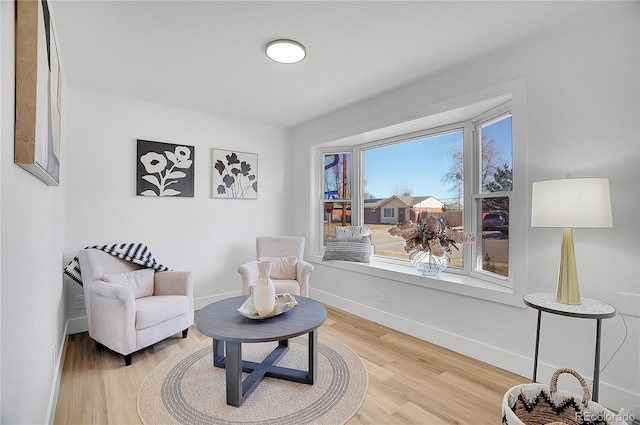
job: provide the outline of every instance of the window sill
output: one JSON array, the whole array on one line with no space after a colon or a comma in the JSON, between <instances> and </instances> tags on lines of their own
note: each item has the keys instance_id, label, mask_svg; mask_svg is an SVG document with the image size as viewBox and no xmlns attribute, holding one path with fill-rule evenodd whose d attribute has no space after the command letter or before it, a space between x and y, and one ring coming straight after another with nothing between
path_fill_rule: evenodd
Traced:
<instances>
[{"instance_id":1,"label":"window sill","mask_svg":"<svg viewBox=\"0 0 640 425\"><path fill-rule=\"evenodd\" d=\"M443 272L436 276L432 277L423 276L412 267L407 265L384 261L372 258L370 263L363 263L331 260L323 263L321 255L311 255L307 261L320 265L364 274L408 284L485 300L520 307L525 308L522 298L526 292L524 287L518 290L491 283L478 278L455 273Z\"/></svg>"}]
</instances>

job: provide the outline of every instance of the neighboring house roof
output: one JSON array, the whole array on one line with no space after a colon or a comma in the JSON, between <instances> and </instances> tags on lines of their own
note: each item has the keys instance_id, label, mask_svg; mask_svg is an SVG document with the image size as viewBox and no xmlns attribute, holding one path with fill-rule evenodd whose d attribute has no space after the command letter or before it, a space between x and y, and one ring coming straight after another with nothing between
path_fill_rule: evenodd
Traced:
<instances>
[{"instance_id":1,"label":"neighboring house roof","mask_svg":"<svg viewBox=\"0 0 640 425\"><path fill-rule=\"evenodd\" d=\"M366 205L368 207L377 208L389 202L394 199L396 199L403 203L408 207L413 208L417 205L426 200L431 198L439 202L444 205L441 201L436 198L432 196L416 196L418 197L408 196L394 195L390 197L382 200L381 200L373 206Z\"/></svg>"},{"instance_id":2,"label":"neighboring house roof","mask_svg":"<svg viewBox=\"0 0 640 425\"><path fill-rule=\"evenodd\" d=\"M400 200L408 206L413 207L420 203L429 198L434 198L431 196L421 196L417 197L407 196L400 196L394 195L396 198Z\"/></svg>"},{"instance_id":3,"label":"neighboring house roof","mask_svg":"<svg viewBox=\"0 0 640 425\"><path fill-rule=\"evenodd\" d=\"M375 209L385 201L388 199L376 198L372 198L370 199L365 199L363 202L365 207L367 208L371 208Z\"/></svg>"}]
</instances>

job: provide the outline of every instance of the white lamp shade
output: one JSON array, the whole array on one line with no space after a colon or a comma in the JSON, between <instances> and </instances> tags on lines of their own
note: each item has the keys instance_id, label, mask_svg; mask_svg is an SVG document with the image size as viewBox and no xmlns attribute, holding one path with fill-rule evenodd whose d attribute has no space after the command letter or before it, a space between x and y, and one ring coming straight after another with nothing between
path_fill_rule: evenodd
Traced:
<instances>
[{"instance_id":1,"label":"white lamp shade","mask_svg":"<svg viewBox=\"0 0 640 425\"><path fill-rule=\"evenodd\" d=\"M563 179L534 182L532 188L532 208L531 227L539 227L582 228L604 228L613 226L609 185L608 179L600 178L569 178Z\"/></svg>"}]
</instances>

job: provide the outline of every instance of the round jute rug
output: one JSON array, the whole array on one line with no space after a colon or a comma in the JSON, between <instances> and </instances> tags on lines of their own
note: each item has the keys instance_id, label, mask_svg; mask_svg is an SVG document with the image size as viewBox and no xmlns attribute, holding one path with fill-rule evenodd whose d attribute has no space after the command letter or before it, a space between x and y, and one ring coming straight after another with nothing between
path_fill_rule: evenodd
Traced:
<instances>
[{"instance_id":1,"label":"round jute rug","mask_svg":"<svg viewBox=\"0 0 640 425\"><path fill-rule=\"evenodd\" d=\"M187 348L162 362L145 378L139 390L137 403L139 416L145 425L168 424L223 424L228 425L297 424L343 424L353 417L364 401L368 385L368 376L361 359L350 349L337 341L319 336L317 377L314 385L302 384L266 377L240 407L226 405L225 369L213 367L212 340L204 341ZM278 366L307 370L308 364L308 346L306 336L290 340L290 349L279 362ZM243 359L258 362L262 361L278 343L274 343L242 344Z\"/></svg>"}]
</instances>

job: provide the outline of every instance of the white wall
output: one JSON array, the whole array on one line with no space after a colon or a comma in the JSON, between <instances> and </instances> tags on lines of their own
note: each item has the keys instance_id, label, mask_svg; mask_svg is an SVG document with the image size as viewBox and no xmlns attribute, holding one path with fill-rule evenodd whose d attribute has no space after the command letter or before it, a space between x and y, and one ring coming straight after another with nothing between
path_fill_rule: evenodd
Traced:
<instances>
[{"instance_id":1,"label":"white wall","mask_svg":"<svg viewBox=\"0 0 640 425\"><path fill-rule=\"evenodd\" d=\"M293 130L296 193L308 193L313 184L309 175L312 146L420 117L420 113L441 102L522 78L526 79L527 117L513 117L527 120L527 161L513 164L527 169L529 191L532 182L551 178L596 176L610 178L614 218L614 229L577 229L574 233L582 296L617 304L617 292L640 293L640 234L638 220L640 215L639 44L639 2L612 4L610 15L575 22L571 25L531 37L381 96L306 123ZM536 316L535 310L504 305L372 276L318 262L312 280L312 296L358 314L531 378ZM557 367L572 367L588 378L592 378L595 322L544 314L538 380L545 383ZM629 336L601 377L600 401L614 409L640 404L640 318L626 314ZM556 229L528 229L527 280L514 283L526 286L528 292L554 292L561 235ZM619 315L603 322L602 367L625 336L622 319ZM309 236L309 217L316 202L307 196L303 203L295 203L294 230ZM380 289L388 289L388 303L379 300Z\"/></svg>"},{"instance_id":2,"label":"white wall","mask_svg":"<svg viewBox=\"0 0 640 425\"><path fill-rule=\"evenodd\" d=\"M610 15L526 40L380 97L300 126L290 146L287 130L74 89L66 90L61 186L53 189L13 164L14 28L14 2L0 2L0 137L0 251L2 268L0 272L0 423L40 423L49 421L59 366L52 364L52 345L63 343L65 307L60 269L82 246L123 241L147 242L159 260L176 269L195 271L197 306L239 292L238 264L254 256L254 237L260 234L308 234L310 148L318 139L329 140L414 118L415 112L448 99L523 77L527 80L528 163L529 183L566 174L604 176L611 180L615 228L575 232L583 295L616 304L616 291L640 293L639 195L638 2L626 3ZM338 269L319 263L312 277L312 296L359 314L530 377L536 314L531 309L517 308ZM194 198L156 199L135 197L135 140L139 138L196 146L196 192ZM545 380L557 366L570 366L591 377L594 324L583 320L544 316L539 380ZM214 147L259 153L260 198L256 201L210 199L210 149ZM601 401L613 408L640 404L638 367L640 326L638 317L626 316L630 337L601 377ZM529 229L527 286L529 291L553 291L560 234L551 229ZM608 359L624 335L620 316L603 321L603 360ZM70 328L82 330L84 311L69 307ZM79 286L65 280L69 300L81 292ZM388 304L378 302L379 288L389 289Z\"/></svg>"},{"instance_id":3,"label":"white wall","mask_svg":"<svg viewBox=\"0 0 640 425\"><path fill-rule=\"evenodd\" d=\"M255 257L255 237L261 235L290 235L290 194L288 132L282 128L227 118L78 89L69 89L68 94L68 131L66 167L67 177L67 242L65 246L65 259L69 260L86 246L112 243L141 242L146 243L158 261L176 270L192 270L195 275L194 295L196 308L200 308L218 299L241 294L241 281L236 269L239 265ZM157 198L136 196L136 139L195 146L195 193L193 198ZM258 153L258 176L259 194L257 200L211 199L211 148ZM86 310L76 310L73 298L82 293L80 286L65 277L69 303L68 313L70 333L86 330Z\"/></svg>"},{"instance_id":4,"label":"white wall","mask_svg":"<svg viewBox=\"0 0 640 425\"><path fill-rule=\"evenodd\" d=\"M65 333L63 284L62 280L63 252L65 237L64 199L67 179L63 166L60 187L50 187L13 163L14 153L14 101L15 97L14 74L14 2L1 1L0 6L0 75L1 79L0 128L1 141L0 146L0 203L1 209L0 242L1 263L0 280L1 363L0 372L1 387L0 422L10 424L31 424L48 422L52 418L60 364L54 362L54 352L59 361ZM65 163L66 142L63 136L61 162Z\"/></svg>"}]
</instances>

